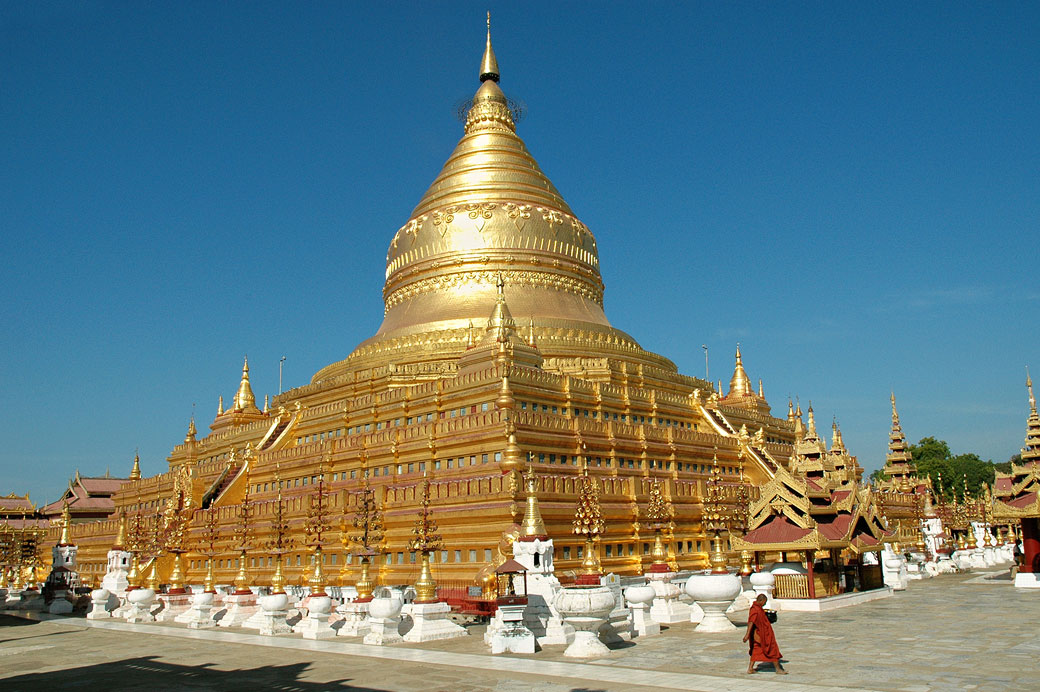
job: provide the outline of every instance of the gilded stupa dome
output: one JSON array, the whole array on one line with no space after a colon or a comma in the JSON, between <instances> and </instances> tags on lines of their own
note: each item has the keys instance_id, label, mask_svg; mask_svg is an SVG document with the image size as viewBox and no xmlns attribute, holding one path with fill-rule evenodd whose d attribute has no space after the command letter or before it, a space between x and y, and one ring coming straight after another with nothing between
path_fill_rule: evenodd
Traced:
<instances>
[{"instance_id":1,"label":"gilded stupa dome","mask_svg":"<svg viewBox=\"0 0 1040 692\"><path fill-rule=\"evenodd\" d=\"M504 279L510 309L519 322L538 335L538 344L545 356L597 356L590 342L610 346L673 371L671 361L643 351L631 337L611 326L605 314L596 239L585 224L580 221L516 134L516 116L499 84L499 72L489 33L479 74L480 84L465 115L464 135L407 220L394 234L387 252L383 323L375 335L361 344L347 360L329 366L315 375L316 381L381 362L403 363L455 359L464 351L471 330L483 328L496 301L498 278Z\"/></svg>"}]
</instances>

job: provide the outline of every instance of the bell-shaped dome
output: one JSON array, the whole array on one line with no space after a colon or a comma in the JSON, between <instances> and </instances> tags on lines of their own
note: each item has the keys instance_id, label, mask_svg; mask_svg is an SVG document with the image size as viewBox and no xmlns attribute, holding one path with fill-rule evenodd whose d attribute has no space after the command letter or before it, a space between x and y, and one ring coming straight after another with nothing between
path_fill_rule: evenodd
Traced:
<instances>
[{"instance_id":1,"label":"bell-shaped dome","mask_svg":"<svg viewBox=\"0 0 1040 692\"><path fill-rule=\"evenodd\" d=\"M384 291L385 317L377 333L358 347L347 361L329 366L315 376L316 381L345 371L348 363L371 364L373 358L399 363L455 358L464 350L468 326L485 320L497 294L496 284L500 274L510 288L510 309L537 332L544 355L589 355L588 342L606 343L659 360L657 364L674 368L668 360L644 352L628 335L611 327L603 310L603 290L596 241L589 229L577 218L516 133L516 117L498 83L499 71L489 34L479 74L481 83L466 114L464 135L403 226L393 236L388 250Z\"/></svg>"}]
</instances>

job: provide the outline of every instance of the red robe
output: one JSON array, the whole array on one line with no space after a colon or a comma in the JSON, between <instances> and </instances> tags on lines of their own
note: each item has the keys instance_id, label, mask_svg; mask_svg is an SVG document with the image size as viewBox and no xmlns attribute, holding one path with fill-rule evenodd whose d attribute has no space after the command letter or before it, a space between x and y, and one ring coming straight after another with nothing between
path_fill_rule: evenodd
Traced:
<instances>
[{"instance_id":1,"label":"red robe","mask_svg":"<svg viewBox=\"0 0 1040 692\"><path fill-rule=\"evenodd\" d=\"M779 650L772 627L762 606L756 602L753 602L749 611L748 626L750 634L749 640L749 654L753 662L774 662L780 660L782 656Z\"/></svg>"}]
</instances>

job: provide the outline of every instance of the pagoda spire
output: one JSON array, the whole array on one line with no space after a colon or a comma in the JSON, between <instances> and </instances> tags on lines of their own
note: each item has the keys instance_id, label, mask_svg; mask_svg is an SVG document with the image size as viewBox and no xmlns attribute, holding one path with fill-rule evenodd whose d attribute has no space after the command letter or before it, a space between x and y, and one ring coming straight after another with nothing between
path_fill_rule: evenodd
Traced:
<instances>
[{"instance_id":1,"label":"pagoda spire","mask_svg":"<svg viewBox=\"0 0 1040 692\"><path fill-rule=\"evenodd\" d=\"M1027 420L1027 432L1024 446L1021 452L1022 462L1026 464L1040 464L1040 419L1038 415L1031 377L1027 366L1027 388L1029 395L1030 414Z\"/></svg>"},{"instance_id":2,"label":"pagoda spire","mask_svg":"<svg viewBox=\"0 0 1040 692\"><path fill-rule=\"evenodd\" d=\"M736 347L735 358L735 368L730 383L729 393L725 396L730 397L742 397L754 394L750 380L742 364L742 357L739 342Z\"/></svg>"},{"instance_id":3,"label":"pagoda spire","mask_svg":"<svg viewBox=\"0 0 1040 692\"><path fill-rule=\"evenodd\" d=\"M845 451L842 435L835 418L832 422L832 450L837 451Z\"/></svg>"},{"instance_id":4,"label":"pagoda spire","mask_svg":"<svg viewBox=\"0 0 1040 692\"><path fill-rule=\"evenodd\" d=\"M891 395L892 415L892 427L890 433L889 450L886 456L886 461L883 471L885 475L891 478L903 479L913 475L916 471L905 435L902 431L894 391Z\"/></svg>"},{"instance_id":5,"label":"pagoda spire","mask_svg":"<svg viewBox=\"0 0 1040 692\"><path fill-rule=\"evenodd\" d=\"M793 401L789 396L789 408L788 412L787 417L788 422L793 422L795 415Z\"/></svg>"},{"instance_id":6,"label":"pagoda spire","mask_svg":"<svg viewBox=\"0 0 1040 692\"><path fill-rule=\"evenodd\" d=\"M518 540L525 541L547 538L547 531L541 514L536 491L536 475L529 457L527 470L524 476L527 491L526 506L520 535Z\"/></svg>"},{"instance_id":7,"label":"pagoda spire","mask_svg":"<svg viewBox=\"0 0 1040 692\"><path fill-rule=\"evenodd\" d=\"M62 523L61 525L62 529L58 544L60 546L67 546L72 545L70 534L71 517L68 503L67 500L63 502L63 508L61 518Z\"/></svg>"},{"instance_id":8,"label":"pagoda spire","mask_svg":"<svg viewBox=\"0 0 1040 692\"><path fill-rule=\"evenodd\" d=\"M808 417L806 436L815 440L818 436L815 424L814 411L811 401L807 410Z\"/></svg>"},{"instance_id":9,"label":"pagoda spire","mask_svg":"<svg viewBox=\"0 0 1040 692\"><path fill-rule=\"evenodd\" d=\"M135 457L134 457L132 469L129 476L129 480L139 480L141 476L139 454L135 451Z\"/></svg>"},{"instance_id":10,"label":"pagoda spire","mask_svg":"<svg viewBox=\"0 0 1040 692\"><path fill-rule=\"evenodd\" d=\"M255 398L249 380L249 373L248 358L245 357L240 385L232 403L232 411L237 413L241 412L254 413L260 413L260 410L256 407Z\"/></svg>"},{"instance_id":11,"label":"pagoda spire","mask_svg":"<svg viewBox=\"0 0 1040 692\"><path fill-rule=\"evenodd\" d=\"M805 433L804 425L802 419L803 413L799 402L794 413L794 427L795 441L800 442L804 439Z\"/></svg>"},{"instance_id":12,"label":"pagoda spire","mask_svg":"<svg viewBox=\"0 0 1040 692\"><path fill-rule=\"evenodd\" d=\"M490 29L491 25L490 16L490 10L487 13L487 34L485 51L482 58L479 76L479 80L483 82L490 80L496 83L500 81L500 73L496 57L492 46Z\"/></svg>"},{"instance_id":13,"label":"pagoda spire","mask_svg":"<svg viewBox=\"0 0 1040 692\"><path fill-rule=\"evenodd\" d=\"M188 428L184 442L187 444L192 443L196 441L197 430L194 418L194 414L192 414L190 419Z\"/></svg>"}]
</instances>

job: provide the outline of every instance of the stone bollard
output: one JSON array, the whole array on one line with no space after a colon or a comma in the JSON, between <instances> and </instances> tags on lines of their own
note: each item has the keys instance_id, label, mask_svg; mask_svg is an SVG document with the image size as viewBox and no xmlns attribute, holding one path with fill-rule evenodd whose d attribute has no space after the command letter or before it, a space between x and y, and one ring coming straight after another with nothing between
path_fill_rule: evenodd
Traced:
<instances>
[{"instance_id":1,"label":"stone bollard","mask_svg":"<svg viewBox=\"0 0 1040 692\"><path fill-rule=\"evenodd\" d=\"M631 610L632 616L633 631L637 637L642 637L660 634L661 630L660 624L654 621L649 615L650 605L657 595L652 585L637 585L628 587L624 593L627 602Z\"/></svg>"}]
</instances>

